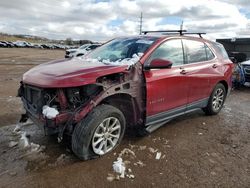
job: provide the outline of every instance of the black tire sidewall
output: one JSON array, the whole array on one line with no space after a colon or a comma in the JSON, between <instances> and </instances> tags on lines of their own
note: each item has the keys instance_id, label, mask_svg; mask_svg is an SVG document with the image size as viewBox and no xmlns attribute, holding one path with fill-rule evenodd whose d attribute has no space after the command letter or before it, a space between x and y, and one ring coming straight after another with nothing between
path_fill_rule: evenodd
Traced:
<instances>
[{"instance_id":1,"label":"black tire sidewall","mask_svg":"<svg viewBox=\"0 0 250 188\"><path fill-rule=\"evenodd\" d=\"M208 114L213 115L217 114L218 113L219 113L223 106L225 101L226 95L226 90L224 85L220 83L218 83L215 87L209 99L208 105L206 110ZM224 96L223 97L223 102L221 106L218 110L215 110L212 103L213 102L213 98L215 94L218 89L222 89L223 91Z\"/></svg>"},{"instance_id":2,"label":"black tire sidewall","mask_svg":"<svg viewBox=\"0 0 250 188\"><path fill-rule=\"evenodd\" d=\"M121 126L121 129L120 136L116 145L111 151L115 149L118 146L122 139L124 135L125 129L125 124L126 124L124 116L120 110L110 105L100 105L95 108L77 125L76 126L73 132L72 137L72 149L75 154L80 158L85 160L98 157L98 155L93 152L92 145L92 141L94 133L96 129L100 124L103 120L109 117L113 117L117 118L120 122Z\"/></svg>"}]
</instances>

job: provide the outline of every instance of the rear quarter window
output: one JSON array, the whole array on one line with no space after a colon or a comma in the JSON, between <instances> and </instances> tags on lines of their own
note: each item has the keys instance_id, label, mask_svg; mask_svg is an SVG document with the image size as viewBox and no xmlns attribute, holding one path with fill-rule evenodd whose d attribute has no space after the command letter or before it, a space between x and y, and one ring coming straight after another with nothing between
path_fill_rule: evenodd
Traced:
<instances>
[{"instance_id":1,"label":"rear quarter window","mask_svg":"<svg viewBox=\"0 0 250 188\"><path fill-rule=\"evenodd\" d=\"M213 46L217 52L218 53L225 59L229 59L228 55L223 45L219 43L213 43Z\"/></svg>"}]
</instances>

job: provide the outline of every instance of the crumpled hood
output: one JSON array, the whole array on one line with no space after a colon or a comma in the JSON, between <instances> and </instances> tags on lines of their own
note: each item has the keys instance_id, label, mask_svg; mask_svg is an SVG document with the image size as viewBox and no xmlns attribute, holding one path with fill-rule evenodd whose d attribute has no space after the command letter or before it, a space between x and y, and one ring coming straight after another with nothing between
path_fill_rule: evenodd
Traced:
<instances>
[{"instance_id":1,"label":"crumpled hood","mask_svg":"<svg viewBox=\"0 0 250 188\"><path fill-rule=\"evenodd\" d=\"M35 67L26 72L23 76L23 82L35 86L45 88L53 88L74 87L94 83L98 77L110 74L126 71L127 66L125 65L120 66L114 65L106 65L100 62L94 62L84 61L84 59L76 58L71 59L65 59L42 64Z\"/></svg>"}]
</instances>

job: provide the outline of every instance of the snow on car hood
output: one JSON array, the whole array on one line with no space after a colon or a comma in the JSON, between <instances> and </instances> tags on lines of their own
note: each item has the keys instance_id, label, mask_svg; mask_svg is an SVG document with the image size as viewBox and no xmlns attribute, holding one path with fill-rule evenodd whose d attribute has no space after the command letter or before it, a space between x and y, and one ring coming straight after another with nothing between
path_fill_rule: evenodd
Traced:
<instances>
[{"instance_id":1,"label":"snow on car hood","mask_svg":"<svg viewBox=\"0 0 250 188\"><path fill-rule=\"evenodd\" d=\"M23 81L24 83L44 88L56 88L71 87L75 87L88 84L95 83L97 78L101 76L107 75L120 72L124 72L129 68L127 67L134 64L139 61L139 56L133 56L133 58L125 59L121 61L111 62L107 60L102 62L98 60L94 59L78 58L60 60L47 63L39 65L33 68L26 72L23 76Z\"/></svg>"}]
</instances>

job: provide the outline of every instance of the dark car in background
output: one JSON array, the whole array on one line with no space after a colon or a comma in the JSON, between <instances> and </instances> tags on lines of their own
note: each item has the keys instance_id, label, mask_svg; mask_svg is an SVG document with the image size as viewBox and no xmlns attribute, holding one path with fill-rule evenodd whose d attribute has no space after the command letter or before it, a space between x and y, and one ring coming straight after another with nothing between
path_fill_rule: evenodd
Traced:
<instances>
[{"instance_id":1,"label":"dark car in background","mask_svg":"<svg viewBox=\"0 0 250 188\"><path fill-rule=\"evenodd\" d=\"M245 61L241 63L241 65L243 69L245 78L245 82L250 82L250 60L246 61Z\"/></svg>"}]
</instances>

